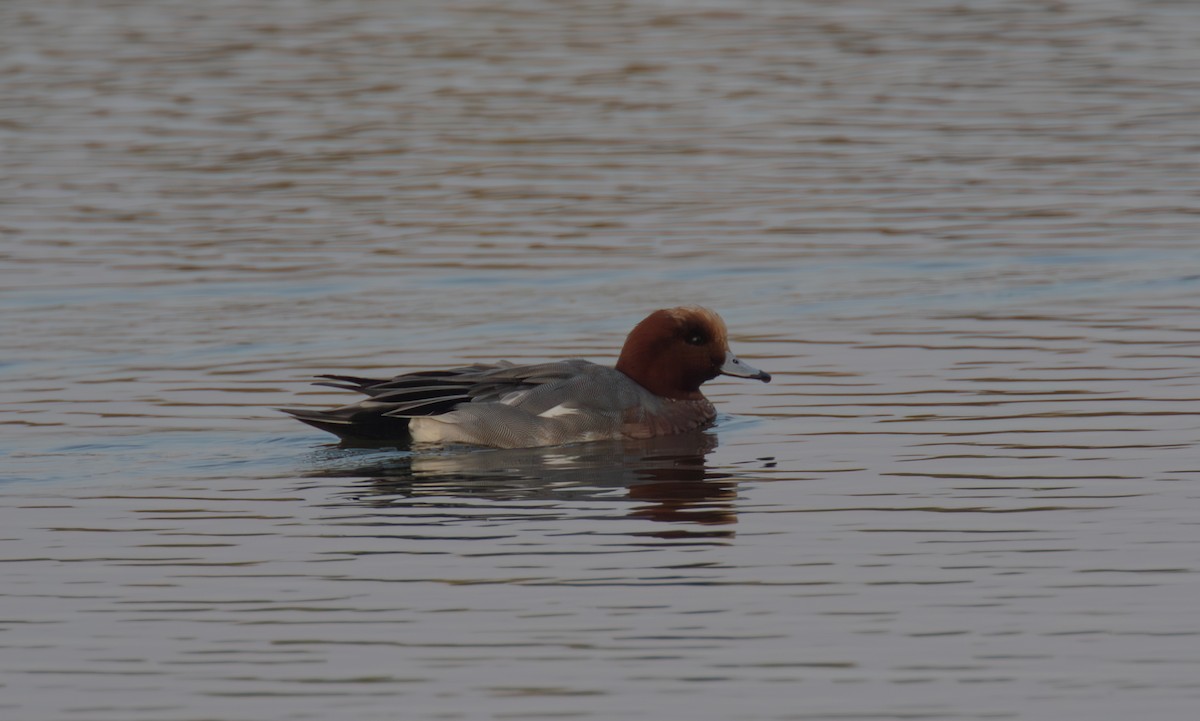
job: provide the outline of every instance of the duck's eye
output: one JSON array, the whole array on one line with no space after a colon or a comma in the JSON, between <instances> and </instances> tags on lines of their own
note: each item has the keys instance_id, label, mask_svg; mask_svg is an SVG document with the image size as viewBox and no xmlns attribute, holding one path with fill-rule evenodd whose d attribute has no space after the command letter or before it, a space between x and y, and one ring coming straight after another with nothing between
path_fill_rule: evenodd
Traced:
<instances>
[{"instance_id":1,"label":"duck's eye","mask_svg":"<svg viewBox=\"0 0 1200 721\"><path fill-rule=\"evenodd\" d=\"M687 336L686 341L688 344L697 346L707 344L707 338L704 334L697 332L693 332Z\"/></svg>"}]
</instances>

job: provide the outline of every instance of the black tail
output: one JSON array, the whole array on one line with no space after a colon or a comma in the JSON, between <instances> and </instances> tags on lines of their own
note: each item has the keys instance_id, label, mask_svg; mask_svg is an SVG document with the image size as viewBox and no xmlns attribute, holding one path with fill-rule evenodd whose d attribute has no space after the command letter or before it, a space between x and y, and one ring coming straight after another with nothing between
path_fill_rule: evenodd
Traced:
<instances>
[{"instance_id":1,"label":"black tail","mask_svg":"<svg viewBox=\"0 0 1200 721\"><path fill-rule=\"evenodd\" d=\"M288 414L300 421L324 431L334 434L343 440L394 441L411 440L408 429L408 419L391 417L356 409L341 414L341 409L330 411L279 408L279 410Z\"/></svg>"}]
</instances>

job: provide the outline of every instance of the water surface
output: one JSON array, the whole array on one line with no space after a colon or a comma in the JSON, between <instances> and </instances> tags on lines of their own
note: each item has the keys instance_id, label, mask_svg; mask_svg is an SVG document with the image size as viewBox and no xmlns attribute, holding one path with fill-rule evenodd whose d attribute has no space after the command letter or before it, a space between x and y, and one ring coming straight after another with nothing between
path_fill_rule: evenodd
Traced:
<instances>
[{"instance_id":1,"label":"water surface","mask_svg":"<svg viewBox=\"0 0 1200 721\"><path fill-rule=\"evenodd\" d=\"M1194 62L1200 15L1194 2L535 2L40 2L9 0L0 9L0 313L3 322L0 515L0 719L110 721L549 718L838 719L1182 719L1200 703L1198 434L1200 93ZM580 356L611 363L627 330L650 309L699 302L724 313L738 355L775 375L771 385L722 378L707 388L722 414L714 430L659 441L515 451L346 449L271 408L340 403L346 394L305 384L315 372L382 374L471 362Z\"/></svg>"}]
</instances>

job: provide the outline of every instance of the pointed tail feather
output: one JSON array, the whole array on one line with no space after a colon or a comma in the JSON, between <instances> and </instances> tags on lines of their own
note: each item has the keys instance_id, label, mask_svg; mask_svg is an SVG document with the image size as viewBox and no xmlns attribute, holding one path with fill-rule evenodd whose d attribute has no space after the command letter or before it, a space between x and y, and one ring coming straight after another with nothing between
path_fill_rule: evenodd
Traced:
<instances>
[{"instance_id":1,"label":"pointed tail feather","mask_svg":"<svg viewBox=\"0 0 1200 721\"><path fill-rule=\"evenodd\" d=\"M410 440L407 419L389 417L377 414L339 414L335 412L300 409L279 408L279 410L302 422L319 429L336 435L343 440L399 441Z\"/></svg>"}]
</instances>

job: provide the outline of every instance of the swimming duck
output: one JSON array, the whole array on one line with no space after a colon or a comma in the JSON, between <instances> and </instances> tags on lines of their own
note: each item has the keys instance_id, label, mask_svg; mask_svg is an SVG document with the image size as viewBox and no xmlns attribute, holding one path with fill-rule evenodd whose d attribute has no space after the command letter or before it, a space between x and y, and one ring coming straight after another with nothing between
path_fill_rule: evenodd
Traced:
<instances>
[{"instance_id":1,"label":"swimming duck","mask_svg":"<svg viewBox=\"0 0 1200 721\"><path fill-rule=\"evenodd\" d=\"M508 362L408 373L384 380L342 375L323 375L321 385L357 391L368 398L329 410L281 409L298 420L351 441L401 441L468 444L504 448L536 447L587 441L626 438L640 439L682 433L711 425L717 412L699 386L721 374L770 382L770 374L747 365L729 350L725 323L717 313L695 305L653 311L628 334L615 368L577 359L520 366Z\"/></svg>"}]
</instances>

